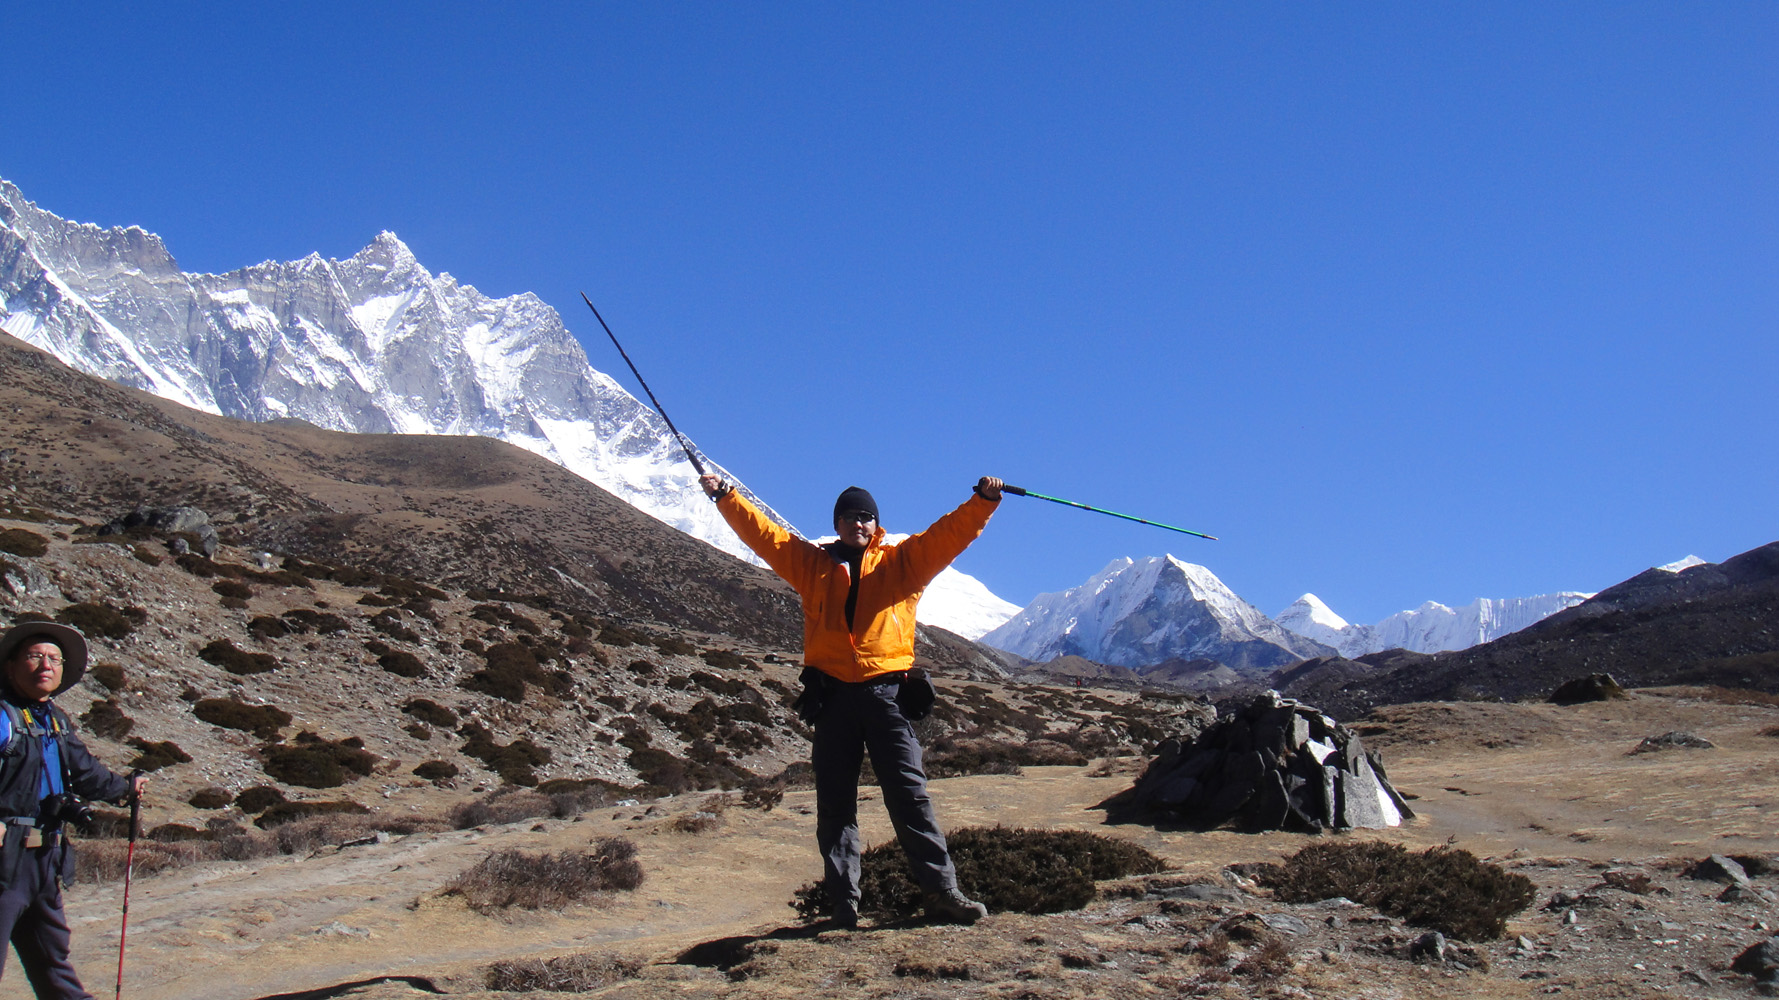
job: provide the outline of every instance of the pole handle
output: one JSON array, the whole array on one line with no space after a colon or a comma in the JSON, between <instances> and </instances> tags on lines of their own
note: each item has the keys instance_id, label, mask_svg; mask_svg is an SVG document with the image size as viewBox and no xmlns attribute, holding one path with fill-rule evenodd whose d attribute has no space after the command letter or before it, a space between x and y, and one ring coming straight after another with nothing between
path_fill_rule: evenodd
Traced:
<instances>
[{"instance_id":1,"label":"pole handle","mask_svg":"<svg viewBox=\"0 0 1779 1000\"><path fill-rule=\"evenodd\" d=\"M1024 488L1003 483L1001 490L1004 493L1019 496L1028 496L1028 491Z\"/></svg>"}]
</instances>

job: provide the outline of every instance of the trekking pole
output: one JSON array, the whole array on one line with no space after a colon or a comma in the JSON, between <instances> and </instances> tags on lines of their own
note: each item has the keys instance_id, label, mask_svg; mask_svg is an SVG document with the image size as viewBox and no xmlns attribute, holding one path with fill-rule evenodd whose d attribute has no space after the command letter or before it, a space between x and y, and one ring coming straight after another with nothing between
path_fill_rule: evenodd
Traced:
<instances>
[{"instance_id":1,"label":"trekking pole","mask_svg":"<svg viewBox=\"0 0 1779 1000\"><path fill-rule=\"evenodd\" d=\"M626 363L677 440L700 476L706 475L706 471L687 440L677 429L611 330L583 290L583 299L589 307Z\"/></svg>"},{"instance_id":2,"label":"trekking pole","mask_svg":"<svg viewBox=\"0 0 1779 1000\"><path fill-rule=\"evenodd\" d=\"M1217 536L1189 530L1065 499L1049 496L1019 487L1003 484L1002 492L1018 496L1030 497L1049 501L1089 511L1096 512L1136 522L1211 540L1217 540Z\"/></svg>"},{"instance_id":3,"label":"trekking pole","mask_svg":"<svg viewBox=\"0 0 1779 1000\"><path fill-rule=\"evenodd\" d=\"M129 895L133 870L133 855L139 831L140 794L132 787L130 815L130 827L126 860L126 876L123 897L116 993L117 1000L121 1000L125 949L127 934ZM136 775L132 774L132 783Z\"/></svg>"}]
</instances>

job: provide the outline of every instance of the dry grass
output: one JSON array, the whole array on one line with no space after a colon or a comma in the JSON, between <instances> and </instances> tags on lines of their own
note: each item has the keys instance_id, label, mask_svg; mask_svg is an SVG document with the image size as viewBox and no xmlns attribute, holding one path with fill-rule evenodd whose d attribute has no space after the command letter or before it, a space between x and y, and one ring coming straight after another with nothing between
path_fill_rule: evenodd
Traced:
<instances>
[{"instance_id":1,"label":"dry grass","mask_svg":"<svg viewBox=\"0 0 1779 1000\"><path fill-rule=\"evenodd\" d=\"M587 953L547 959L520 959L494 963L486 968L486 985L491 990L503 992L589 992L635 976L645 963L624 956L606 953Z\"/></svg>"},{"instance_id":2,"label":"dry grass","mask_svg":"<svg viewBox=\"0 0 1779 1000\"><path fill-rule=\"evenodd\" d=\"M1415 855L1402 846L1378 841L1310 844L1278 866L1266 866L1258 875L1281 902L1302 903L1344 897L1462 940L1479 941L1495 939L1504 934L1506 919L1531 904L1536 890L1532 880L1481 861L1467 851L1438 845Z\"/></svg>"},{"instance_id":3,"label":"dry grass","mask_svg":"<svg viewBox=\"0 0 1779 1000\"><path fill-rule=\"evenodd\" d=\"M461 896L470 908L483 913L515 907L532 910L560 908L575 903L592 901L610 892L634 890L643 883L644 873L636 857L636 846L626 838L606 837L594 843L591 854L577 851L533 854L515 849L494 852L444 887L441 894Z\"/></svg>"}]
</instances>

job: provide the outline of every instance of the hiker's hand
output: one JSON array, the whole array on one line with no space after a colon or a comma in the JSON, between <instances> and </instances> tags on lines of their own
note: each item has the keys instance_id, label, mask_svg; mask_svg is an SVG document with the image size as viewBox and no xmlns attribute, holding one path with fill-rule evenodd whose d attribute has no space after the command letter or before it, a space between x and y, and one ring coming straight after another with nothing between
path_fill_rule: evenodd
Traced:
<instances>
[{"instance_id":1,"label":"hiker's hand","mask_svg":"<svg viewBox=\"0 0 1779 1000\"><path fill-rule=\"evenodd\" d=\"M974 490L985 499L997 503L1001 498L1001 492L1004 485L1003 481L996 477L986 476L981 478Z\"/></svg>"},{"instance_id":2,"label":"hiker's hand","mask_svg":"<svg viewBox=\"0 0 1779 1000\"><path fill-rule=\"evenodd\" d=\"M143 774L139 774L131 777L130 782L131 790L131 794L137 797L141 796L149 780L148 776Z\"/></svg>"},{"instance_id":3,"label":"hiker's hand","mask_svg":"<svg viewBox=\"0 0 1779 1000\"><path fill-rule=\"evenodd\" d=\"M699 478L699 482L705 493L712 499L716 499L727 494L731 488L718 476L711 474L705 474Z\"/></svg>"}]
</instances>

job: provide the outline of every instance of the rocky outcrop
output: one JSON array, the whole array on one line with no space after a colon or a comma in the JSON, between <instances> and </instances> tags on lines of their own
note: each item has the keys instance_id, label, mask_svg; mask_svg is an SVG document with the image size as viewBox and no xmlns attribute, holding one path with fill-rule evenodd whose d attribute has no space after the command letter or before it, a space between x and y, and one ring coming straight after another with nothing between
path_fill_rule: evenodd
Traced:
<instances>
[{"instance_id":1,"label":"rocky outcrop","mask_svg":"<svg viewBox=\"0 0 1779 1000\"><path fill-rule=\"evenodd\" d=\"M1364 751L1358 736L1316 709L1268 691L1236 713L1222 719L1190 743L1167 741L1136 784L1099 804L1111 822L1162 822L1206 829L1232 824L1246 830L1286 829L1305 832L1396 826L1414 813L1388 782L1380 757Z\"/></svg>"}]
</instances>

